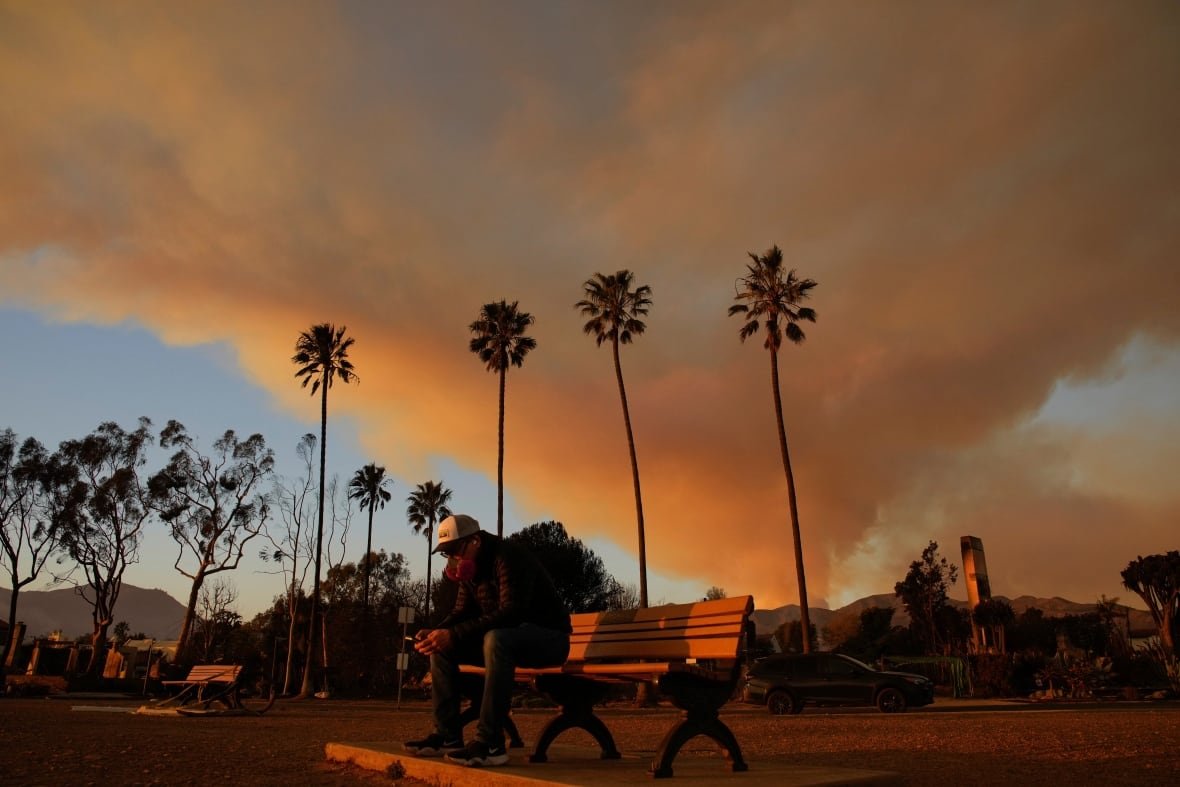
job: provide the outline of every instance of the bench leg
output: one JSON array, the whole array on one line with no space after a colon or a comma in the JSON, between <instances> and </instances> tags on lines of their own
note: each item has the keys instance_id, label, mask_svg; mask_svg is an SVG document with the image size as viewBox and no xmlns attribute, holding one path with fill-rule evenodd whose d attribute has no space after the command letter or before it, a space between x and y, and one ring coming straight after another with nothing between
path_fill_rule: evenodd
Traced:
<instances>
[{"instance_id":1,"label":"bench leg","mask_svg":"<svg viewBox=\"0 0 1180 787\"><path fill-rule=\"evenodd\" d=\"M569 729L577 728L585 730L597 741L601 749L600 759L617 759L621 757L609 730L599 717L594 714L593 705L605 696L607 688L605 684L572 676L547 675L536 678L534 686L560 705L561 711L545 725L541 733L534 752L529 758L530 762L543 763L548 761L547 749L559 735Z\"/></svg>"},{"instance_id":2,"label":"bench leg","mask_svg":"<svg viewBox=\"0 0 1180 787\"><path fill-rule=\"evenodd\" d=\"M715 741L721 748L733 772L741 772L749 770L735 736L719 717L719 709L729 698L732 689L731 685L702 681L689 676L672 674L660 679L660 689L669 696L675 705L684 711L680 721L667 733L660 745L649 772L654 778L667 778L673 775L672 764L679 751L687 741L699 735L706 735Z\"/></svg>"}]
</instances>

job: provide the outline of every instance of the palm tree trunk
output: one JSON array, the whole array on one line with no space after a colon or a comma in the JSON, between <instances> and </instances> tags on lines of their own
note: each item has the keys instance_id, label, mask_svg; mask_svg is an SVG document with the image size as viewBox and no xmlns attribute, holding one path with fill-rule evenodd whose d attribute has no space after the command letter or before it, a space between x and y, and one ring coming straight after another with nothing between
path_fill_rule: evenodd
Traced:
<instances>
[{"instance_id":1,"label":"palm tree trunk","mask_svg":"<svg viewBox=\"0 0 1180 787\"><path fill-rule=\"evenodd\" d=\"M290 693L293 676L297 612L298 607L296 594L295 573L293 576L288 603L288 610L290 618L288 626L287 649L284 672L282 695L287 697Z\"/></svg>"},{"instance_id":2,"label":"palm tree trunk","mask_svg":"<svg viewBox=\"0 0 1180 787\"><path fill-rule=\"evenodd\" d=\"M367 625L369 615L369 592L371 568L371 542L374 501L370 501L368 521L368 532L366 550L364 560L364 581L363 604L364 618Z\"/></svg>"},{"instance_id":3,"label":"palm tree trunk","mask_svg":"<svg viewBox=\"0 0 1180 787\"><path fill-rule=\"evenodd\" d=\"M617 336L612 345L614 363L623 412L632 473L637 519L640 586L640 608L648 608L645 530L640 481L637 458L620 360Z\"/></svg>"},{"instance_id":4,"label":"palm tree trunk","mask_svg":"<svg viewBox=\"0 0 1180 787\"><path fill-rule=\"evenodd\" d=\"M433 516L429 520L430 524L426 532L426 538L428 545L428 556L427 561L426 584L425 615L423 622L425 626L430 626L431 584L431 564L432 552L431 548L434 523Z\"/></svg>"},{"instance_id":5,"label":"palm tree trunk","mask_svg":"<svg viewBox=\"0 0 1180 787\"><path fill-rule=\"evenodd\" d=\"M504 455L505 390L506 384L506 368L501 368L499 384L499 410L498 433L499 442L498 461L498 488L497 511L497 535L503 538L503 507L504 485L503 475Z\"/></svg>"},{"instance_id":6,"label":"palm tree trunk","mask_svg":"<svg viewBox=\"0 0 1180 787\"><path fill-rule=\"evenodd\" d=\"M312 592L311 617L308 629L308 645L307 652L309 656L303 678L300 698L308 698L314 693L312 675L313 670L312 666L315 641L316 621L319 610L322 552L322 539L324 526L326 453L326 433L328 386L328 378L326 370L322 379L320 459L318 514L318 527L317 531L314 582Z\"/></svg>"},{"instance_id":7,"label":"palm tree trunk","mask_svg":"<svg viewBox=\"0 0 1180 787\"><path fill-rule=\"evenodd\" d=\"M646 560L645 529L637 458L629 413L629 408L622 374L617 337L612 344L613 357L623 413L632 472L637 517L640 588L640 608L648 608ZM637 684L635 707L653 707L658 703L654 684L648 680Z\"/></svg>"},{"instance_id":8,"label":"palm tree trunk","mask_svg":"<svg viewBox=\"0 0 1180 787\"><path fill-rule=\"evenodd\" d=\"M773 347L770 351L771 359L772 388L781 454L788 487L789 509L791 520L801 618L801 635L803 653L811 653L811 628L801 540L801 532L797 509L796 492L785 430L780 390L777 354Z\"/></svg>"},{"instance_id":9,"label":"palm tree trunk","mask_svg":"<svg viewBox=\"0 0 1180 787\"><path fill-rule=\"evenodd\" d=\"M326 613L321 613L321 639L323 678L323 691L326 695L330 695L329 670L328 630Z\"/></svg>"}]
</instances>

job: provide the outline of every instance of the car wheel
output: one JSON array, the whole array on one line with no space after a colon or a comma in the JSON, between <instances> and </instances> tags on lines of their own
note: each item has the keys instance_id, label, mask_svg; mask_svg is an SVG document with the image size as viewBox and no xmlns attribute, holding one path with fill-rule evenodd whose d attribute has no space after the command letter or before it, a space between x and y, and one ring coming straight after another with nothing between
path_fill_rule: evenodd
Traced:
<instances>
[{"instance_id":1,"label":"car wheel","mask_svg":"<svg viewBox=\"0 0 1180 787\"><path fill-rule=\"evenodd\" d=\"M767 705L771 714L778 715L794 715L800 713L802 709L802 703L791 692L784 690L776 690L769 695L767 699Z\"/></svg>"},{"instance_id":2,"label":"car wheel","mask_svg":"<svg viewBox=\"0 0 1180 787\"><path fill-rule=\"evenodd\" d=\"M878 693L876 700L877 708L884 713L895 713L902 712L906 709L907 703L904 694L899 690L895 688L885 688Z\"/></svg>"}]
</instances>

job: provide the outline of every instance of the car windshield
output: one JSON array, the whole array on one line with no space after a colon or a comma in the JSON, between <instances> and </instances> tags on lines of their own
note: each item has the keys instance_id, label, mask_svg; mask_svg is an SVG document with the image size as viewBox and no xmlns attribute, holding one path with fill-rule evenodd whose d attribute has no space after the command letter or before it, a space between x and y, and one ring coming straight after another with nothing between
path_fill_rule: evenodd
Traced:
<instances>
[{"instance_id":1,"label":"car windshield","mask_svg":"<svg viewBox=\"0 0 1180 787\"><path fill-rule=\"evenodd\" d=\"M857 665L868 671L876 671L874 668L855 658L842 654L845 659L856 664Z\"/></svg>"}]
</instances>

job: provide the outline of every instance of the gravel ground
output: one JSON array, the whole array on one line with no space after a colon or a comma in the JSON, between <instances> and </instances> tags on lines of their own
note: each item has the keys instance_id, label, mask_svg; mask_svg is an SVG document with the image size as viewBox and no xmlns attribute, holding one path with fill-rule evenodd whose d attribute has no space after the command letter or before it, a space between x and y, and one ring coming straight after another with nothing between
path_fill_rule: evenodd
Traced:
<instances>
[{"instance_id":1,"label":"gravel ground","mask_svg":"<svg viewBox=\"0 0 1180 787\"><path fill-rule=\"evenodd\" d=\"M1180 703L1116 703L1034 706L1017 703L979 703L940 699L933 708L888 716L869 710L807 710L798 717L771 717L764 709L730 704L723 713L751 762L770 759L812 766L823 765L891 771L912 785L1066 784L1070 785L1171 785L1180 783ZM7 785L204 785L213 783L265 785L336 785L393 784L385 775L326 762L325 743L402 740L429 730L429 710L423 701L405 702L399 710L392 701L282 701L262 717L167 717L130 714L139 701L106 696L0 700L0 783ZM642 710L614 706L601 712L623 751L653 752L677 712L669 708ZM527 743L534 740L551 711L527 709L514 715ZM697 737L679 756L715 756L710 740ZM558 740L564 744L593 743L582 731L569 731Z\"/></svg>"}]
</instances>

